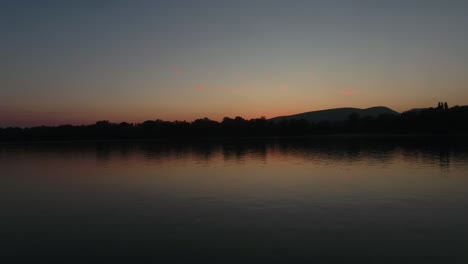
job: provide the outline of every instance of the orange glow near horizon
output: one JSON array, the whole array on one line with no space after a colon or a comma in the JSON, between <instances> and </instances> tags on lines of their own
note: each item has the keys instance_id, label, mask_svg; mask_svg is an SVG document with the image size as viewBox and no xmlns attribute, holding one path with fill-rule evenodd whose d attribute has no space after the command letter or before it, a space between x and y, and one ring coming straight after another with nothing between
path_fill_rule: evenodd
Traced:
<instances>
[{"instance_id":1,"label":"orange glow near horizon","mask_svg":"<svg viewBox=\"0 0 468 264\"><path fill-rule=\"evenodd\" d=\"M366 108L378 105L331 105L325 104L314 107L309 107L301 105L278 105L273 109L266 111L260 106L252 106L242 109L219 109L211 110L208 106L207 108L184 112L180 111L166 111L146 109L132 111L121 109L107 109L91 110L87 112L75 112L71 111L67 112L19 111L12 110L0 112L0 127L15 126L26 127L30 126L53 125L63 125L67 124L76 125L83 125L94 124L96 121L105 120L116 123L124 122L133 123L140 123L149 120L154 120L159 119L167 121L175 121L175 120L191 122L199 118L208 118L212 120L221 121L225 117L233 118L239 116L248 119L264 117L268 119L274 117L333 108L346 107ZM409 109L391 108L400 113ZM424 105L423 107L429 107L434 105Z\"/></svg>"}]
</instances>

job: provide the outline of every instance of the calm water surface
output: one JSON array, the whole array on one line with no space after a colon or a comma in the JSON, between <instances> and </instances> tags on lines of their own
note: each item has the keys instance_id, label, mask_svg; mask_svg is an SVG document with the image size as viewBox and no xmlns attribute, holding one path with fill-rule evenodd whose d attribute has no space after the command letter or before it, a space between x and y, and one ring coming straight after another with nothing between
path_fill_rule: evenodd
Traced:
<instances>
[{"instance_id":1,"label":"calm water surface","mask_svg":"<svg viewBox=\"0 0 468 264\"><path fill-rule=\"evenodd\" d=\"M206 263L298 263L468 263L468 144L456 140L404 139L318 138L290 140L209 141L186 143L141 142L137 143L65 143L0 145L0 253L7 261L56 261L64 263L109 262L139 263L144 261L167 263L190 263L202 261Z\"/></svg>"}]
</instances>

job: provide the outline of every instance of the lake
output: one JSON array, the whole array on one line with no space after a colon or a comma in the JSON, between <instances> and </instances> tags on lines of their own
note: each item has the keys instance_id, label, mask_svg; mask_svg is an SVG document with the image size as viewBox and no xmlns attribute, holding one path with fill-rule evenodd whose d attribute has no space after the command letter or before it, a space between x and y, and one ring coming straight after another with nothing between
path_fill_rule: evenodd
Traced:
<instances>
[{"instance_id":1,"label":"lake","mask_svg":"<svg viewBox=\"0 0 468 264\"><path fill-rule=\"evenodd\" d=\"M318 137L314 138L280 139L206 140L187 142L87 142L0 144L0 246L2 263L36 262L87 263L92 262L119 263L159 262L164 263L463 263L468 263L468 140L425 137L366 138L362 137Z\"/></svg>"}]
</instances>

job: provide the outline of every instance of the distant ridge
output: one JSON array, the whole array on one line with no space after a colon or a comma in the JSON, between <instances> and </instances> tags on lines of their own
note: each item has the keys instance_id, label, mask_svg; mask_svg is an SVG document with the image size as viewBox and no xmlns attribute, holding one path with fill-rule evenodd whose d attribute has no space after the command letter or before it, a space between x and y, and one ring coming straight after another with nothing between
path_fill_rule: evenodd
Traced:
<instances>
[{"instance_id":1,"label":"distant ridge","mask_svg":"<svg viewBox=\"0 0 468 264\"><path fill-rule=\"evenodd\" d=\"M42 126L26 128L12 127L0 128L0 142L43 141L107 140L156 139L160 140L173 139L231 138L274 137L304 136L342 134L381 135L454 135L468 138L468 106L454 106L448 109L448 104L439 102L437 108L431 107L426 109L409 111L400 114L386 107L381 106L364 109L352 108L340 108L308 112L295 115L278 117L270 119L260 118L245 119L239 116L232 118L226 117L220 122L205 118L197 119L191 122L179 121L148 120L141 123L112 123L106 120L102 120L90 125L76 125ZM294 119L304 119L297 122L277 122L283 120L292 120Z\"/></svg>"},{"instance_id":2,"label":"distant ridge","mask_svg":"<svg viewBox=\"0 0 468 264\"><path fill-rule=\"evenodd\" d=\"M292 115L275 117L268 120L275 122L280 122L284 120L295 120L304 119L310 122L315 122L315 123L324 121L335 122L345 121L348 120L350 115L354 113L358 114L361 117L369 116L372 117L377 117L383 114L396 115L401 114L387 107L383 106L377 106L364 109L354 108L349 107L341 108L328 109L315 111L306 112Z\"/></svg>"},{"instance_id":3,"label":"distant ridge","mask_svg":"<svg viewBox=\"0 0 468 264\"><path fill-rule=\"evenodd\" d=\"M408 110L403 113L418 113L429 109L431 108L414 108L409 110Z\"/></svg>"}]
</instances>

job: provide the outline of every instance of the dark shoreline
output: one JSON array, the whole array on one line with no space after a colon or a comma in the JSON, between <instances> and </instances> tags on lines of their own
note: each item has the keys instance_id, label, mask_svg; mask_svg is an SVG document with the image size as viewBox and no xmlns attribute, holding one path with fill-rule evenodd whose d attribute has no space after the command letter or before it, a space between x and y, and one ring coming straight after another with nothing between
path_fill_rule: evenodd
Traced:
<instances>
[{"instance_id":1,"label":"dark shoreline","mask_svg":"<svg viewBox=\"0 0 468 264\"><path fill-rule=\"evenodd\" d=\"M42 126L26 128L11 127L5 128L0 128L0 142L29 142L38 141L42 142L71 141L155 141L220 140L231 139L244 140L254 138L342 138L361 137L376 138L439 137L443 138L452 137L466 137L468 133L468 106L455 106L451 108L430 108L418 111L409 111L398 115L394 114L382 114L376 117L368 116L360 116L356 113L349 114L348 120L312 122L306 119L296 119L276 121L269 120L264 117L247 120L241 117L232 118L226 117L220 122L206 118L198 119L192 122L181 121L148 120L141 123L113 123L106 120L98 121L94 124L88 125L76 125Z\"/></svg>"},{"instance_id":2,"label":"dark shoreline","mask_svg":"<svg viewBox=\"0 0 468 264\"><path fill-rule=\"evenodd\" d=\"M382 140L407 139L428 140L428 139L448 141L459 140L468 142L468 134L464 134L458 133L460 134L334 134L318 135L296 136L221 136L217 137L213 136L209 137L172 137L150 138L132 138L110 139L68 139L46 140L32 140L11 141L7 140L3 141L0 138L0 145L29 144L42 144L65 143L75 144L80 143L141 143L145 142L152 143L188 143L188 144L196 142L227 142L231 141L235 142L264 141L272 141L317 140L321 139L324 140L339 139L337 140L356 139L361 139L366 140L375 139Z\"/></svg>"}]
</instances>

